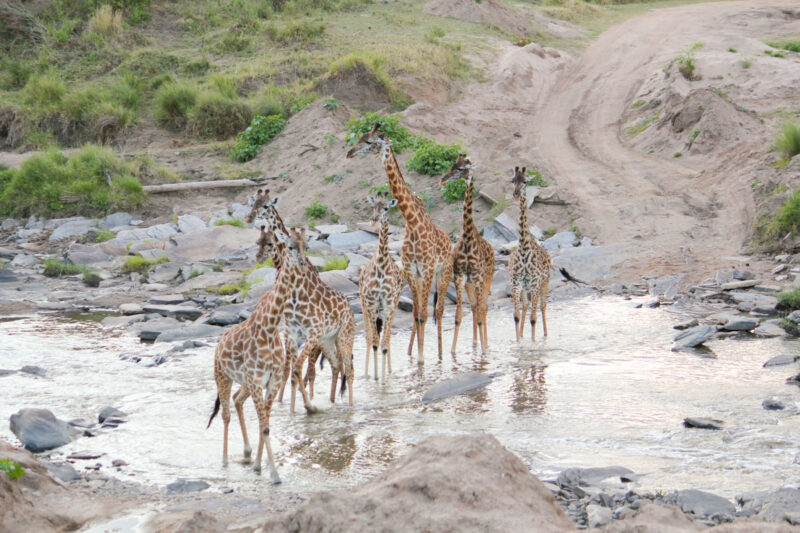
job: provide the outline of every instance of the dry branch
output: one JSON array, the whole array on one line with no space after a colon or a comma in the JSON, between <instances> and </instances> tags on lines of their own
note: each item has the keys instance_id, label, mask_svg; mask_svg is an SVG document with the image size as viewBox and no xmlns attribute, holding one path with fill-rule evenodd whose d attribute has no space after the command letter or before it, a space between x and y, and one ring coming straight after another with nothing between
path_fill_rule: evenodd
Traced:
<instances>
[{"instance_id":1,"label":"dry branch","mask_svg":"<svg viewBox=\"0 0 800 533\"><path fill-rule=\"evenodd\" d=\"M205 181L176 183L172 183L157 185L151 185L143 186L143 190L151 194L175 192L204 189L221 188L241 188L258 186L269 180L277 179L277 177L269 177L265 178L227 180Z\"/></svg>"}]
</instances>

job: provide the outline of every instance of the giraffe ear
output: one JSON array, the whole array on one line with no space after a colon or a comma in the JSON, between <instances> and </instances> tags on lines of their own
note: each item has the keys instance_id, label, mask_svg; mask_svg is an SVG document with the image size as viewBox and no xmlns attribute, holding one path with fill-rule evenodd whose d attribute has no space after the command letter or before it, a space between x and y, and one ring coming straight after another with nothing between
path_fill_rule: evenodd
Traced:
<instances>
[{"instance_id":1,"label":"giraffe ear","mask_svg":"<svg viewBox=\"0 0 800 533\"><path fill-rule=\"evenodd\" d=\"M260 232L265 232L265 227L266 227L265 225L261 225L260 230L262 231Z\"/></svg>"},{"instance_id":2,"label":"giraffe ear","mask_svg":"<svg viewBox=\"0 0 800 533\"><path fill-rule=\"evenodd\" d=\"M373 127L371 131L371 135L373 135L377 133L381 126L381 124L380 122L376 122Z\"/></svg>"},{"instance_id":3,"label":"giraffe ear","mask_svg":"<svg viewBox=\"0 0 800 533\"><path fill-rule=\"evenodd\" d=\"M526 171L526 167L522 167L521 173L523 174L521 175L525 175Z\"/></svg>"},{"instance_id":4,"label":"giraffe ear","mask_svg":"<svg viewBox=\"0 0 800 533\"><path fill-rule=\"evenodd\" d=\"M389 209L393 208L398 204L398 200L397 199L393 199L387 204Z\"/></svg>"},{"instance_id":5,"label":"giraffe ear","mask_svg":"<svg viewBox=\"0 0 800 533\"><path fill-rule=\"evenodd\" d=\"M264 205L274 207L278 204L280 197L275 197Z\"/></svg>"}]
</instances>

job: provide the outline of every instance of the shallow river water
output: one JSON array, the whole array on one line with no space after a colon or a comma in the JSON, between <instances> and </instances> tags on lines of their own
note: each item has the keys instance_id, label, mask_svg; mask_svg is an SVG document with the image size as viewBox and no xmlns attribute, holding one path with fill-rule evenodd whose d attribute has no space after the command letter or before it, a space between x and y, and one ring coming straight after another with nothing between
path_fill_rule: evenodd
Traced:
<instances>
[{"instance_id":1,"label":"shallow river water","mask_svg":"<svg viewBox=\"0 0 800 533\"><path fill-rule=\"evenodd\" d=\"M483 357L471 347L471 314L462 328L457 356L436 357L432 321L427 329L425 366L421 368L406 355L408 331L395 333L392 343L394 373L385 382L364 378L364 335L357 336L355 348L356 372L354 408L339 400L331 407L327 399L330 382L328 366L317 378L315 403L324 409L320 414L306 416L299 401L297 414L290 417L287 404L276 404L272 412L271 435L283 484L275 487L240 463L242 445L235 412L231 427L231 466L221 467L222 425L219 417L205 430L216 392L212 371L213 347L190 350L193 355L149 369L118 358L120 353L154 354L160 347L138 343L138 339L110 334L85 317L37 316L0 322L0 369L36 365L47 369L46 379L17 373L0 379L0 436L15 443L7 422L11 414L24 406L50 408L60 419L94 418L102 407L113 404L129 414L129 422L96 438L81 438L54 452L56 459L78 449L102 452L103 471L112 473L111 460L122 459L128 464L119 477L162 486L179 478L203 477L216 488L233 487L301 493L352 485L378 474L389 462L429 435L487 431L518 455L539 475L547 478L566 467L623 465L643 475L640 489L698 488L729 497L748 490L776 488L800 480L799 389L783 382L798 370L794 366L763 369L764 360L780 353L798 353L800 344L793 340L720 340L709 343L716 359L694 353L669 351L677 317L664 309L635 309L631 300L589 297L549 304L549 337L531 344L528 329L524 343L516 344L510 311L494 308L489 315L490 351ZM421 396L433 384L467 371L499 373L486 388L423 406ZM707 416L725 420L726 430L712 431L683 428L685 416ZM245 408L252 443L257 442L257 421L251 400ZM764 411L762 400L775 397L787 404L785 411ZM446 330L444 340L447 349L453 333ZM444 324L452 326L451 307Z\"/></svg>"}]
</instances>

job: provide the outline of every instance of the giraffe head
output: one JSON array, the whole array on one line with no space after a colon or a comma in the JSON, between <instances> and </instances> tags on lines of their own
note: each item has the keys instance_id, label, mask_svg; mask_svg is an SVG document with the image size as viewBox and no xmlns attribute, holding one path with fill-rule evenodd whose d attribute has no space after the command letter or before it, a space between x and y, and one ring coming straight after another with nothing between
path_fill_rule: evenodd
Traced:
<instances>
[{"instance_id":1,"label":"giraffe head","mask_svg":"<svg viewBox=\"0 0 800 533\"><path fill-rule=\"evenodd\" d=\"M372 224L381 223L388 220L390 210L397 205L398 201L381 194L377 194L369 197L369 201L373 209L372 217L371 220Z\"/></svg>"},{"instance_id":2,"label":"giraffe head","mask_svg":"<svg viewBox=\"0 0 800 533\"><path fill-rule=\"evenodd\" d=\"M261 218L266 221L266 225L269 231L274 231L282 226L279 222L279 216L275 208L279 201L278 197L270 199L269 194L269 190L263 190L259 189L256 194L249 199L249 204L251 207L251 211L245 218L245 223L252 224L256 218Z\"/></svg>"},{"instance_id":3,"label":"giraffe head","mask_svg":"<svg viewBox=\"0 0 800 533\"><path fill-rule=\"evenodd\" d=\"M371 131L363 135L347 153L345 157L351 158L361 154L374 153L384 154L387 147L391 146L391 142L383 133L379 133L380 123L375 123Z\"/></svg>"},{"instance_id":4,"label":"giraffe head","mask_svg":"<svg viewBox=\"0 0 800 533\"><path fill-rule=\"evenodd\" d=\"M444 174L440 180L440 186L451 180L462 178L465 180L467 186L471 187L473 183L472 172L470 172L474 167L474 165L465 153L461 153L453 164L448 172Z\"/></svg>"},{"instance_id":5,"label":"giraffe head","mask_svg":"<svg viewBox=\"0 0 800 533\"><path fill-rule=\"evenodd\" d=\"M519 200L521 194L524 194L524 188L526 184L526 167L515 167L514 178L510 181L514 186L513 198L516 200Z\"/></svg>"},{"instance_id":6,"label":"giraffe head","mask_svg":"<svg viewBox=\"0 0 800 533\"><path fill-rule=\"evenodd\" d=\"M262 225L260 228L260 233L258 241L257 239L258 249L256 259L257 264L261 264L269 257L273 257L275 254L277 244L272 234L265 231L266 226Z\"/></svg>"},{"instance_id":7,"label":"giraffe head","mask_svg":"<svg viewBox=\"0 0 800 533\"><path fill-rule=\"evenodd\" d=\"M274 234L277 241L286 245L287 249L286 257L289 263L295 266L303 267L307 265L305 253L306 249L305 238L305 228L299 232L295 229L291 229L288 235L281 230L275 231Z\"/></svg>"}]
</instances>

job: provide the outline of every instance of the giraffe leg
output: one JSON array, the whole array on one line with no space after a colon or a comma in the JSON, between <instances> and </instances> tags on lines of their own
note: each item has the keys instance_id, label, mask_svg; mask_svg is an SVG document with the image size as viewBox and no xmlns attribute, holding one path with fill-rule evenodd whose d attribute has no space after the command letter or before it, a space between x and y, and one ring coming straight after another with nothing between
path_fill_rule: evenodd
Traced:
<instances>
[{"instance_id":1,"label":"giraffe leg","mask_svg":"<svg viewBox=\"0 0 800 533\"><path fill-rule=\"evenodd\" d=\"M543 333L546 338L547 336L546 310L546 306L547 302L546 300L547 292L547 284L545 284L541 293L540 300L541 312L543 328Z\"/></svg>"},{"instance_id":2,"label":"giraffe leg","mask_svg":"<svg viewBox=\"0 0 800 533\"><path fill-rule=\"evenodd\" d=\"M303 386L308 386L309 398L314 399L314 389L316 373L316 365L322 353L321 348L318 348L311 353L308 360L306 374L303 381Z\"/></svg>"},{"instance_id":3,"label":"giraffe leg","mask_svg":"<svg viewBox=\"0 0 800 533\"><path fill-rule=\"evenodd\" d=\"M391 355L390 350L392 322L393 322L397 307L397 299L395 298L389 306L386 315L386 323L385 321L381 340L382 362L381 378L385 380L386 374L386 368L388 362L389 373L391 373Z\"/></svg>"},{"instance_id":4,"label":"giraffe leg","mask_svg":"<svg viewBox=\"0 0 800 533\"><path fill-rule=\"evenodd\" d=\"M408 349L408 356L412 355L415 337L417 333L417 320L419 308L417 302L417 285L416 280L412 278L410 274L406 274L406 278L412 297L412 314L413 318L412 329Z\"/></svg>"},{"instance_id":5,"label":"giraffe leg","mask_svg":"<svg viewBox=\"0 0 800 533\"><path fill-rule=\"evenodd\" d=\"M243 405L250 394L249 390L246 386L242 386L236 393L233 398L242 433L244 448L243 455L246 463L250 461L252 449L249 443L243 409Z\"/></svg>"},{"instance_id":6,"label":"giraffe leg","mask_svg":"<svg viewBox=\"0 0 800 533\"><path fill-rule=\"evenodd\" d=\"M284 390L289 377L289 375L291 368L291 363L296 355L297 351L297 346L286 331L284 337L284 342L286 363L284 367L284 374L278 398L278 402L283 402Z\"/></svg>"},{"instance_id":7,"label":"giraffe leg","mask_svg":"<svg viewBox=\"0 0 800 533\"><path fill-rule=\"evenodd\" d=\"M317 411L310 403L305 387L302 386L301 373L302 364L307 360L309 356L317 347L319 340L319 333L307 337L300 355L293 361L291 389L291 402L290 411L293 415L294 411L297 385L301 385L300 389L306 411L310 414Z\"/></svg>"},{"instance_id":8,"label":"giraffe leg","mask_svg":"<svg viewBox=\"0 0 800 533\"><path fill-rule=\"evenodd\" d=\"M534 295L531 299L531 312L530 316L531 332L531 338L532 342L535 342L535 328L537 316L538 299L538 295Z\"/></svg>"},{"instance_id":9,"label":"giraffe leg","mask_svg":"<svg viewBox=\"0 0 800 533\"><path fill-rule=\"evenodd\" d=\"M373 329L375 326L375 320L371 309L364 299L361 299L365 333L366 354L365 361L365 377L369 377L369 365L371 353L376 346L378 340L373 337Z\"/></svg>"},{"instance_id":10,"label":"giraffe leg","mask_svg":"<svg viewBox=\"0 0 800 533\"><path fill-rule=\"evenodd\" d=\"M455 355L460 324L463 318L463 313L462 308L463 300L464 276L456 275L453 280L455 288L457 301L456 305L455 322L453 336L453 340L451 350L451 354Z\"/></svg>"},{"instance_id":11,"label":"giraffe leg","mask_svg":"<svg viewBox=\"0 0 800 533\"><path fill-rule=\"evenodd\" d=\"M488 328L487 324L488 320L488 306L489 298L491 294L491 286L493 274L493 266L494 265L490 266L489 274L485 282L483 316L484 338L488 350Z\"/></svg>"},{"instance_id":12,"label":"giraffe leg","mask_svg":"<svg viewBox=\"0 0 800 533\"><path fill-rule=\"evenodd\" d=\"M232 381L225 374L219 373L216 376L218 392L218 397L221 408L221 414L224 426L223 437L223 466L227 466L228 462L228 433L231 415L230 412L230 401Z\"/></svg>"},{"instance_id":13,"label":"giraffe leg","mask_svg":"<svg viewBox=\"0 0 800 533\"><path fill-rule=\"evenodd\" d=\"M476 346L478 342L479 331L478 328L479 319L478 311L479 307L474 284L468 283L465 287L470 305L472 317L473 334L472 339L472 345Z\"/></svg>"},{"instance_id":14,"label":"giraffe leg","mask_svg":"<svg viewBox=\"0 0 800 533\"><path fill-rule=\"evenodd\" d=\"M268 382L265 394L265 405L267 416L267 433L265 434L267 457L270 469L270 476L272 484L280 484L281 481L276 468L273 453L271 447L269 436L269 418L274 399L278 391L277 383L273 384Z\"/></svg>"},{"instance_id":15,"label":"giraffe leg","mask_svg":"<svg viewBox=\"0 0 800 533\"><path fill-rule=\"evenodd\" d=\"M330 394L329 398L331 403L335 403L336 397L336 387L337 383L341 370L340 366L335 367L331 367L332 372L332 376Z\"/></svg>"},{"instance_id":16,"label":"giraffe leg","mask_svg":"<svg viewBox=\"0 0 800 533\"><path fill-rule=\"evenodd\" d=\"M451 280L453 271L452 257L448 255L448 259L442 271L437 277L437 285L436 290L438 296L434 310L437 328L438 353L440 360L442 355L442 320L444 309L445 301L447 297L447 290Z\"/></svg>"},{"instance_id":17,"label":"giraffe leg","mask_svg":"<svg viewBox=\"0 0 800 533\"><path fill-rule=\"evenodd\" d=\"M419 311L417 317L417 337L418 359L418 364L424 364L424 345L425 327L427 319L428 309L428 298L430 294L431 287L433 280L433 273L429 272L422 278L417 278L417 300L419 307Z\"/></svg>"},{"instance_id":18,"label":"giraffe leg","mask_svg":"<svg viewBox=\"0 0 800 533\"><path fill-rule=\"evenodd\" d=\"M521 311L519 323L519 338L522 339L524 332L524 324L528 309L529 304L527 296L524 293L521 298Z\"/></svg>"},{"instance_id":19,"label":"giraffe leg","mask_svg":"<svg viewBox=\"0 0 800 533\"><path fill-rule=\"evenodd\" d=\"M251 391L258 415L260 431L258 448L255 463L253 468L256 473L261 473L262 453L265 446L266 446L270 469L271 480L276 484L280 482L274 463L274 459L269 440L269 436L270 430L269 426L270 408L267 403L263 395L261 387L252 378L248 378L248 385ZM270 384L268 381L267 386L269 394Z\"/></svg>"},{"instance_id":20,"label":"giraffe leg","mask_svg":"<svg viewBox=\"0 0 800 533\"><path fill-rule=\"evenodd\" d=\"M520 331L519 327L520 321L520 297L519 292L515 285L512 282L512 297L514 305L514 314L513 314L515 325L516 339L518 343L520 339Z\"/></svg>"}]
</instances>

